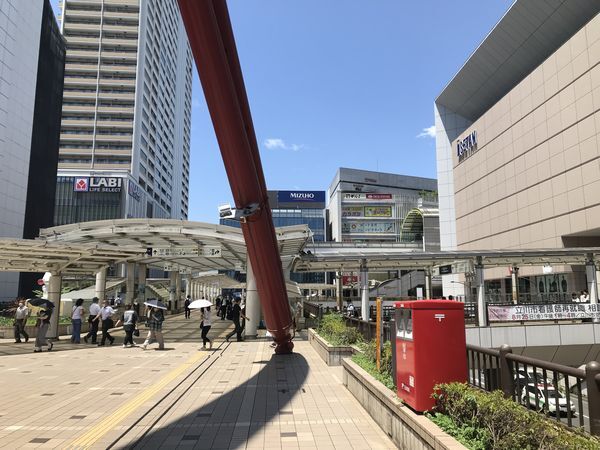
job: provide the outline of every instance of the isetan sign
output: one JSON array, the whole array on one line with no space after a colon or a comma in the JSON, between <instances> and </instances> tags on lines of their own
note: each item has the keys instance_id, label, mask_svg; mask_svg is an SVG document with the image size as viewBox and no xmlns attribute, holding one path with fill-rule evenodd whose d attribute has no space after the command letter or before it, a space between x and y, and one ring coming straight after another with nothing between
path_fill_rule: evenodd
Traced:
<instances>
[{"instance_id":1,"label":"isetan sign","mask_svg":"<svg viewBox=\"0 0 600 450\"><path fill-rule=\"evenodd\" d=\"M122 178L112 177L77 177L74 181L74 192L91 192L120 193L122 188Z\"/></svg>"},{"instance_id":2,"label":"isetan sign","mask_svg":"<svg viewBox=\"0 0 600 450\"><path fill-rule=\"evenodd\" d=\"M457 155L460 163L469 157L477 151L477 132L473 130L468 136L461 140L457 141Z\"/></svg>"}]
</instances>

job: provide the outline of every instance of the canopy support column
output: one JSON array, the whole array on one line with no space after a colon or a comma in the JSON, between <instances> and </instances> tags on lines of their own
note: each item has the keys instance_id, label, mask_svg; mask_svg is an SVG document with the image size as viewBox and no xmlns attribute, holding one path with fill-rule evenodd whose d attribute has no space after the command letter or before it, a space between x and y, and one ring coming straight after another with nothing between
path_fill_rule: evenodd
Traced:
<instances>
[{"instance_id":1,"label":"canopy support column","mask_svg":"<svg viewBox=\"0 0 600 450\"><path fill-rule=\"evenodd\" d=\"M586 274L590 304L598 304L598 284L597 271L594 259L594 255L590 253L586 255ZM600 323L600 319L593 319L593 323Z\"/></svg>"},{"instance_id":2,"label":"canopy support column","mask_svg":"<svg viewBox=\"0 0 600 450\"><path fill-rule=\"evenodd\" d=\"M137 300L138 304L143 304L146 300L146 279L147 265L142 263L138 265L138 287Z\"/></svg>"},{"instance_id":3,"label":"canopy support column","mask_svg":"<svg viewBox=\"0 0 600 450\"><path fill-rule=\"evenodd\" d=\"M169 274L170 283L169 286L169 301L172 311L176 309L175 303L176 281L178 273L173 271L172 270Z\"/></svg>"},{"instance_id":4,"label":"canopy support column","mask_svg":"<svg viewBox=\"0 0 600 450\"><path fill-rule=\"evenodd\" d=\"M106 279L107 269L103 268L98 272L96 274L95 291L95 295L101 303L105 299L106 295Z\"/></svg>"},{"instance_id":5,"label":"canopy support column","mask_svg":"<svg viewBox=\"0 0 600 450\"><path fill-rule=\"evenodd\" d=\"M488 326L487 319L485 297L485 288L484 267L482 263L482 258L478 255L475 267L475 273L477 288L478 312L478 325L481 327Z\"/></svg>"},{"instance_id":6,"label":"canopy support column","mask_svg":"<svg viewBox=\"0 0 600 450\"><path fill-rule=\"evenodd\" d=\"M518 277L519 269L517 266L513 266L511 269L512 297L513 304L518 304L519 294L519 279Z\"/></svg>"},{"instance_id":7,"label":"canopy support column","mask_svg":"<svg viewBox=\"0 0 600 450\"><path fill-rule=\"evenodd\" d=\"M187 275L186 282L186 289L185 293L187 299L187 297L192 297L192 277L191 273Z\"/></svg>"},{"instance_id":8,"label":"canopy support column","mask_svg":"<svg viewBox=\"0 0 600 450\"><path fill-rule=\"evenodd\" d=\"M47 334L47 338L59 340L58 328L61 305L61 299L62 277L60 273L52 273L48 285L48 300L52 302L55 306L51 315L49 328Z\"/></svg>"},{"instance_id":9,"label":"canopy support column","mask_svg":"<svg viewBox=\"0 0 600 450\"><path fill-rule=\"evenodd\" d=\"M337 272L336 283L336 299L339 312L343 311L343 278L342 271L341 267L338 273Z\"/></svg>"},{"instance_id":10,"label":"canopy support column","mask_svg":"<svg viewBox=\"0 0 600 450\"><path fill-rule=\"evenodd\" d=\"M126 291L125 302L127 304L132 304L135 294L135 263L131 262L128 262L127 265Z\"/></svg>"},{"instance_id":11,"label":"canopy support column","mask_svg":"<svg viewBox=\"0 0 600 450\"><path fill-rule=\"evenodd\" d=\"M432 297L432 287L431 289L432 281L432 277L431 270L430 268L426 268L424 272L425 272L425 298L427 299L431 299Z\"/></svg>"},{"instance_id":12,"label":"canopy support column","mask_svg":"<svg viewBox=\"0 0 600 450\"><path fill-rule=\"evenodd\" d=\"M369 297L368 274L368 268L366 259L361 259L360 266L360 279L361 301L361 315L364 321L370 321Z\"/></svg>"},{"instance_id":13,"label":"canopy support column","mask_svg":"<svg viewBox=\"0 0 600 450\"><path fill-rule=\"evenodd\" d=\"M258 292L257 290L256 281L249 259L247 262L246 285L246 315L250 320L246 322L245 328L246 332L246 336L253 338L257 336L258 325L260 321L261 309L260 301Z\"/></svg>"},{"instance_id":14,"label":"canopy support column","mask_svg":"<svg viewBox=\"0 0 600 450\"><path fill-rule=\"evenodd\" d=\"M178 310L181 298L181 291L182 279L181 274L178 270L176 273L175 298L175 311L177 311Z\"/></svg>"}]
</instances>

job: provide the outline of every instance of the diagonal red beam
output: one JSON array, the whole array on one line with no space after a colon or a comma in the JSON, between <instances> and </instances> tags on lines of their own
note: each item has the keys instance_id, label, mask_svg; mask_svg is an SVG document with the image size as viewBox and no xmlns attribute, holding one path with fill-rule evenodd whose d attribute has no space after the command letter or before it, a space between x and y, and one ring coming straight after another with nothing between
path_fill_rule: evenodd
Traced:
<instances>
[{"instance_id":1,"label":"diagonal red beam","mask_svg":"<svg viewBox=\"0 0 600 450\"><path fill-rule=\"evenodd\" d=\"M181 13L186 29L219 145L237 210L255 204L259 205L258 211L241 224L248 255L254 274L267 328L274 337L277 353L287 353L292 351L292 320L276 237L267 195L266 185L242 74L226 2L222 0L178 0Z\"/></svg>"}]
</instances>

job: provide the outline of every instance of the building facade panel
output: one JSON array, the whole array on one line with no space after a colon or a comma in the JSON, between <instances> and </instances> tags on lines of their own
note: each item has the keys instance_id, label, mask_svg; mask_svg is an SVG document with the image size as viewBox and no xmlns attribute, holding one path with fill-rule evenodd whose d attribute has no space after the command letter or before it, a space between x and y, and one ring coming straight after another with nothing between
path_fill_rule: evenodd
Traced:
<instances>
[{"instance_id":1,"label":"building facade panel","mask_svg":"<svg viewBox=\"0 0 600 450\"><path fill-rule=\"evenodd\" d=\"M331 239L338 242L353 242L357 243L372 242L409 242L420 241L424 238L422 233L411 235L402 232L403 221L411 210L420 206L419 200L426 196L433 196L436 210L437 208L437 183L435 179L430 179L383 173L352 169L340 168L329 188L329 224L331 231ZM439 247L439 240L436 236L436 246Z\"/></svg>"},{"instance_id":2,"label":"building facade panel","mask_svg":"<svg viewBox=\"0 0 600 450\"><path fill-rule=\"evenodd\" d=\"M517 0L438 98L435 105L437 134L438 172L441 179L453 183L440 182L440 223L442 230L442 249L455 238L455 248L461 250L600 246L600 225L596 222L600 211L600 198L596 188L600 186L600 103L594 93L600 84L600 32L600 4L590 0L578 0L578 7L574 9L565 4L556 5L556 14L538 16L539 26L523 25L519 40L535 39L543 29L552 34L536 49L528 48L528 61L521 66L506 63L512 56L500 55L505 73L503 77L495 75L496 85L485 90L481 86L488 82L474 71L478 66L482 52L500 48L507 44L500 30L514 25L519 20L527 21L533 15L525 1ZM585 274L582 267L561 266L552 268L524 267L519 270L521 291L531 296L540 295L553 300L569 300L571 291L586 288ZM505 300L511 291L510 272L505 269L488 269L486 273L486 294ZM465 116L462 124L448 118ZM554 15L563 17L559 24L551 21ZM444 293L450 293L449 287L444 279ZM453 287L465 284L460 279ZM542 4L542 0L531 0L536 4ZM468 79L472 86L465 88Z\"/></svg>"},{"instance_id":3,"label":"building facade panel","mask_svg":"<svg viewBox=\"0 0 600 450\"><path fill-rule=\"evenodd\" d=\"M600 26L600 16L596 16L493 107L464 131L453 143L454 148L472 132L477 132L477 151L460 162L457 152L453 152L453 168L455 180L456 236L458 247L462 249L492 248L495 240L504 242L504 247L532 248L562 246L563 237L593 232L600 236L600 226L587 221L586 209L600 206L600 199L594 188L600 184L600 144L599 140L600 102L595 107L592 86L597 83L600 73L591 71L600 61L600 55L595 57L591 47L595 42L588 42L588 35L595 36L590 30ZM514 107L519 113L510 114ZM542 83L535 88L531 88L538 82Z\"/></svg>"}]
</instances>

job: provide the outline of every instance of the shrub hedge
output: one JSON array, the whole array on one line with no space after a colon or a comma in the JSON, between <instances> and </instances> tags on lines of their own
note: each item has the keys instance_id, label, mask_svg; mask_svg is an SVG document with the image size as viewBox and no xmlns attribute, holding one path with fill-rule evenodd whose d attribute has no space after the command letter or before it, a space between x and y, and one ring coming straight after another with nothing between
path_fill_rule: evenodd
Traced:
<instances>
[{"instance_id":1,"label":"shrub hedge","mask_svg":"<svg viewBox=\"0 0 600 450\"><path fill-rule=\"evenodd\" d=\"M317 328L318 334L328 341L331 345L338 346L345 346L354 345L362 342L362 336L356 328L347 327L341 314L331 313L330 314L324 315Z\"/></svg>"},{"instance_id":2,"label":"shrub hedge","mask_svg":"<svg viewBox=\"0 0 600 450\"><path fill-rule=\"evenodd\" d=\"M474 449L496 449L500 450L517 449L536 449L540 448L556 450L579 449L600 449L600 440L577 430L569 429L553 420L525 408L511 400L503 397L502 391L484 392L461 383L437 385L433 396L436 401L436 410L430 417L436 424L467 446Z\"/></svg>"}]
</instances>

